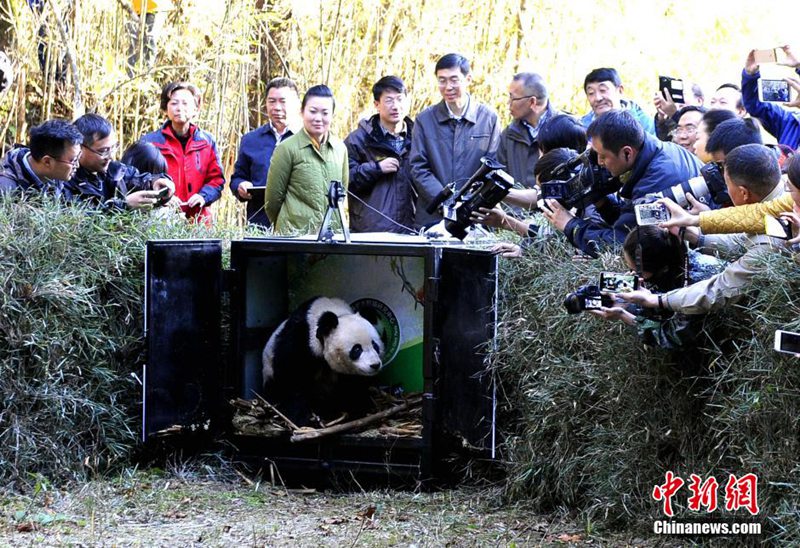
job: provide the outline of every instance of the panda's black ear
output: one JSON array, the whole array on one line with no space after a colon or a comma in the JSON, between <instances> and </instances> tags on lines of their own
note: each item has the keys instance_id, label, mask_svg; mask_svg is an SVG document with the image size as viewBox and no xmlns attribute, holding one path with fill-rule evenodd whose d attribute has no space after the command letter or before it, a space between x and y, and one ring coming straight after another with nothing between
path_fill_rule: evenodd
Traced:
<instances>
[{"instance_id":1,"label":"panda's black ear","mask_svg":"<svg viewBox=\"0 0 800 548\"><path fill-rule=\"evenodd\" d=\"M359 311L358 314L367 321L374 326L378 326L379 319L377 313L375 309L370 307L365 307L364 309Z\"/></svg>"},{"instance_id":2,"label":"panda's black ear","mask_svg":"<svg viewBox=\"0 0 800 548\"><path fill-rule=\"evenodd\" d=\"M316 336L321 343L323 343L325 338L339 325L338 316L332 312L328 311L321 315L317 323L317 327Z\"/></svg>"}]
</instances>

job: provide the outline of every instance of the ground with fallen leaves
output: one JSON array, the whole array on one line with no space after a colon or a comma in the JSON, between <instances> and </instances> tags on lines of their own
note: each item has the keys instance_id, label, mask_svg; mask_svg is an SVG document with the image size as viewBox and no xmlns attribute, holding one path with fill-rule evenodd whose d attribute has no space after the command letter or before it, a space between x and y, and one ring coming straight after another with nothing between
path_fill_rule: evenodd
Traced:
<instances>
[{"instance_id":1,"label":"ground with fallen leaves","mask_svg":"<svg viewBox=\"0 0 800 548\"><path fill-rule=\"evenodd\" d=\"M312 489L293 490L260 483L240 473L221 477L211 469L205 474L150 471L133 471L114 479L88 483L72 490L61 490L39 483L30 495L5 495L0 500L3 519L0 525L0 545L15 546L331 546L511 546L568 545L648 545L652 543L629 535L621 540L588 535L582 527L571 520L537 516L518 505L502 505L496 491L475 488L434 492L377 490L346 493L323 492Z\"/></svg>"}]
</instances>

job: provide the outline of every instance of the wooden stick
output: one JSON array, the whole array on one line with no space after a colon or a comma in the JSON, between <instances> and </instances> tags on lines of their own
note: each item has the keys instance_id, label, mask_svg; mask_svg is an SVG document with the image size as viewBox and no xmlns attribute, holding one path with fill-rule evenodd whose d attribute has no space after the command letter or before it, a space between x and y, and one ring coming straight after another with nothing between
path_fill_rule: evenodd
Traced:
<instances>
[{"instance_id":1,"label":"wooden stick","mask_svg":"<svg viewBox=\"0 0 800 548\"><path fill-rule=\"evenodd\" d=\"M260 395L254 392L256 398L266 405L271 410L283 420L284 420L289 427L294 431L299 430L299 427L293 423L290 419L283 414L275 407Z\"/></svg>"},{"instance_id":2,"label":"wooden stick","mask_svg":"<svg viewBox=\"0 0 800 548\"><path fill-rule=\"evenodd\" d=\"M420 397L414 399L380 412L352 421L336 425L331 427L312 430L299 433L293 433L290 439L291 442L298 442L316 439L338 433L355 430L359 428L379 421L405 410L416 406L421 403L422 398Z\"/></svg>"}]
</instances>

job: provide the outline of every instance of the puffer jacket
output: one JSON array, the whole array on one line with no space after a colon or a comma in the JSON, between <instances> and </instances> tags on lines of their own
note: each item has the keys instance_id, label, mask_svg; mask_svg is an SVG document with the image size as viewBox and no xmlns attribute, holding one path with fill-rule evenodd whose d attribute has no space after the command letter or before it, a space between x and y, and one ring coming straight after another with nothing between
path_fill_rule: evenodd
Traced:
<instances>
[{"instance_id":1,"label":"puffer jacket","mask_svg":"<svg viewBox=\"0 0 800 548\"><path fill-rule=\"evenodd\" d=\"M610 218L606 221L613 226L604 226L590 219L572 218L565 227L564 233L571 243L588 254L596 255L600 248L607 245L621 245L631 229L636 226L636 220L633 202L649 194L661 192L674 185L700 175L701 164L697 157L675 144L661 141L649 134L645 133L645 140L629 172L622 177L625 181L618 194L620 201L616 219Z\"/></svg>"},{"instance_id":2,"label":"puffer jacket","mask_svg":"<svg viewBox=\"0 0 800 548\"><path fill-rule=\"evenodd\" d=\"M152 190L152 182L167 175L159 174L141 173L135 167L116 161L109 162L106 173L90 173L81 166L76 172L69 184L78 200L88 202L103 210L123 210L128 208L125 198L129 193L145 190Z\"/></svg>"},{"instance_id":3,"label":"puffer jacket","mask_svg":"<svg viewBox=\"0 0 800 548\"><path fill-rule=\"evenodd\" d=\"M350 202L350 229L355 232L381 232L408 233L414 222L414 209L415 193L411 177L409 161L413 123L410 118L405 118L406 136L402 151L398 153L384 138L384 133L380 126L379 116L375 114L371 118L361 120L358 128L345 139L348 152L350 175L350 191L355 197ZM398 171L391 173L383 173L377 163L387 158L396 158L400 164ZM367 205L363 204L356 198L363 200ZM380 212L372 211L368 205Z\"/></svg>"},{"instance_id":4,"label":"puffer jacket","mask_svg":"<svg viewBox=\"0 0 800 548\"><path fill-rule=\"evenodd\" d=\"M74 198L67 183L61 180L41 180L30 167L27 160L30 153L30 148L22 146L17 146L6 154L0 166L0 193L22 192L27 193L40 193L51 194L66 202L71 202Z\"/></svg>"},{"instance_id":5,"label":"puffer jacket","mask_svg":"<svg viewBox=\"0 0 800 548\"><path fill-rule=\"evenodd\" d=\"M193 124L189 128L189 140L184 148L173 132L170 122L166 121L160 129L142 136L142 140L153 144L159 149L167 162L169 175L175 183L175 196L183 202L187 201L193 194L200 194L205 200L205 206L201 208L184 208L187 218L192 219L196 218L208 224L214 219L208 206L220 198L225 182L214 138Z\"/></svg>"},{"instance_id":6,"label":"puffer jacket","mask_svg":"<svg viewBox=\"0 0 800 548\"><path fill-rule=\"evenodd\" d=\"M791 211L794 205L791 194L787 193L776 199L758 203L701 212L699 216L700 228L704 234L729 234L738 233L761 234L765 233L765 215L778 216L783 212Z\"/></svg>"},{"instance_id":7,"label":"puffer jacket","mask_svg":"<svg viewBox=\"0 0 800 548\"><path fill-rule=\"evenodd\" d=\"M327 197L330 181L340 181L346 189L349 183L349 171L347 150L343 142L331 135L318 151L307 132L304 130L283 141L277 146L271 160L265 194L265 210L277 234L309 234L318 231L328 207ZM332 226L338 226L338 220L334 214ZM343 221L347 224L346 199L345 200L345 217Z\"/></svg>"}]
</instances>

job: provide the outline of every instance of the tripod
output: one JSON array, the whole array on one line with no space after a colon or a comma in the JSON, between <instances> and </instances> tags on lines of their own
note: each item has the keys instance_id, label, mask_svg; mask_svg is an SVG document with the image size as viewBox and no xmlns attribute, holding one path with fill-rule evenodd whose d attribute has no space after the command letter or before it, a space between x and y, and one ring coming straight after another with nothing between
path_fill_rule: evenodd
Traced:
<instances>
[{"instance_id":1,"label":"tripod","mask_svg":"<svg viewBox=\"0 0 800 548\"><path fill-rule=\"evenodd\" d=\"M350 232L348 227L344 221L344 214L342 205L346 194L345 190L341 182L337 181L331 181L329 187L327 195L328 207L318 234L317 241L330 243L334 241L333 239L334 233L330 226L333 214L337 213L343 231L346 243L351 243Z\"/></svg>"}]
</instances>

